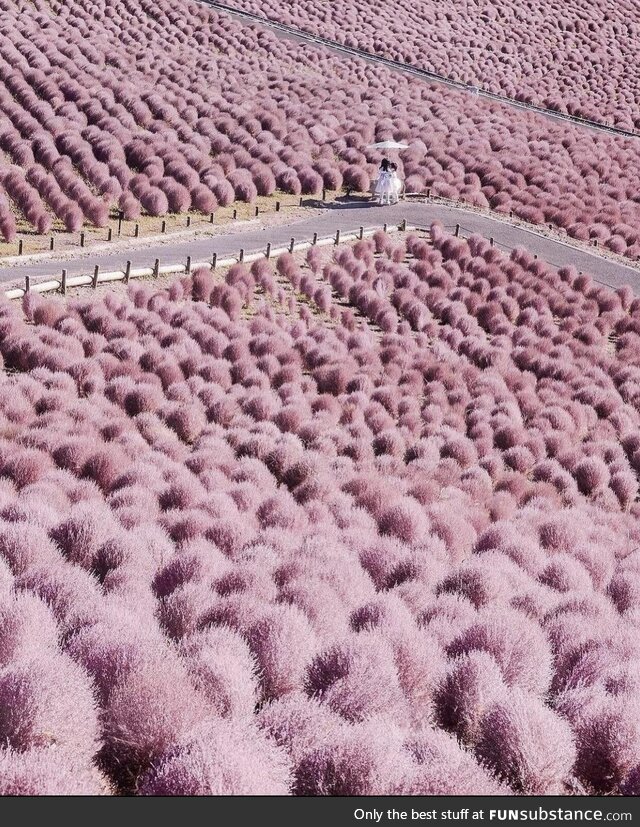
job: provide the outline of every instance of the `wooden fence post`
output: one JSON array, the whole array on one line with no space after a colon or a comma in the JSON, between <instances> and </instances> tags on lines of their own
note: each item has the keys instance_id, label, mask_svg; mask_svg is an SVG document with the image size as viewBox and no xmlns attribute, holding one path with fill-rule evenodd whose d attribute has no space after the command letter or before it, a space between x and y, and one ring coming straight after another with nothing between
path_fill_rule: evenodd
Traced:
<instances>
[{"instance_id":1,"label":"wooden fence post","mask_svg":"<svg viewBox=\"0 0 640 827\"><path fill-rule=\"evenodd\" d=\"M406 219L403 219L400 225L400 229L403 233L404 232L406 231L407 223Z\"/></svg>"},{"instance_id":2,"label":"wooden fence post","mask_svg":"<svg viewBox=\"0 0 640 827\"><path fill-rule=\"evenodd\" d=\"M66 269L62 269L61 278L61 291L62 295L66 295L67 289L67 271Z\"/></svg>"},{"instance_id":3,"label":"wooden fence post","mask_svg":"<svg viewBox=\"0 0 640 827\"><path fill-rule=\"evenodd\" d=\"M155 261L153 271L153 276L157 278L159 274L159 269L160 263L158 258L156 258Z\"/></svg>"},{"instance_id":4,"label":"wooden fence post","mask_svg":"<svg viewBox=\"0 0 640 827\"><path fill-rule=\"evenodd\" d=\"M55 237L52 235L51 234L49 246L49 250L52 251L54 250L55 242Z\"/></svg>"},{"instance_id":5,"label":"wooden fence post","mask_svg":"<svg viewBox=\"0 0 640 827\"><path fill-rule=\"evenodd\" d=\"M244 260L244 248L240 248L239 255L238 259L241 264Z\"/></svg>"},{"instance_id":6,"label":"wooden fence post","mask_svg":"<svg viewBox=\"0 0 640 827\"><path fill-rule=\"evenodd\" d=\"M212 255L212 262L211 267L212 269L216 269L217 261L217 253L214 252Z\"/></svg>"},{"instance_id":7,"label":"wooden fence post","mask_svg":"<svg viewBox=\"0 0 640 827\"><path fill-rule=\"evenodd\" d=\"M340 231L339 228L336 232L335 237L335 245L339 245L340 241Z\"/></svg>"},{"instance_id":8,"label":"wooden fence post","mask_svg":"<svg viewBox=\"0 0 640 827\"><path fill-rule=\"evenodd\" d=\"M186 227L189 228L191 224L191 216L189 213L186 218Z\"/></svg>"},{"instance_id":9,"label":"wooden fence post","mask_svg":"<svg viewBox=\"0 0 640 827\"><path fill-rule=\"evenodd\" d=\"M166 233L166 220L163 219L161 223L161 233L164 234Z\"/></svg>"},{"instance_id":10,"label":"wooden fence post","mask_svg":"<svg viewBox=\"0 0 640 827\"><path fill-rule=\"evenodd\" d=\"M131 267L131 261L127 260L126 264L124 280L125 284L128 284L130 279Z\"/></svg>"},{"instance_id":11,"label":"wooden fence post","mask_svg":"<svg viewBox=\"0 0 640 827\"><path fill-rule=\"evenodd\" d=\"M295 238L292 237L290 240L289 248L289 252L293 254L295 242Z\"/></svg>"},{"instance_id":12,"label":"wooden fence post","mask_svg":"<svg viewBox=\"0 0 640 827\"><path fill-rule=\"evenodd\" d=\"M30 291L30 277L29 275L25 275L25 293L29 293Z\"/></svg>"},{"instance_id":13,"label":"wooden fence post","mask_svg":"<svg viewBox=\"0 0 640 827\"><path fill-rule=\"evenodd\" d=\"M362 239L363 239L364 235L364 227L362 226L360 226L359 231L359 238Z\"/></svg>"},{"instance_id":14,"label":"wooden fence post","mask_svg":"<svg viewBox=\"0 0 640 827\"><path fill-rule=\"evenodd\" d=\"M213 224L214 222L214 212L211 212L210 215L210 223Z\"/></svg>"},{"instance_id":15,"label":"wooden fence post","mask_svg":"<svg viewBox=\"0 0 640 827\"><path fill-rule=\"evenodd\" d=\"M312 244L315 246L317 243L318 237L318 233L316 232L314 232L313 237Z\"/></svg>"},{"instance_id":16,"label":"wooden fence post","mask_svg":"<svg viewBox=\"0 0 640 827\"><path fill-rule=\"evenodd\" d=\"M94 270L92 282L92 286L94 289L97 287L98 281L99 269L99 265L95 265Z\"/></svg>"},{"instance_id":17,"label":"wooden fence post","mask_svg":"<svg viewBox=\"0 0 640 827\"><path fill-rule=\"evenodd\" d=\"M456 224L455 229L455 237L459 237L460 231L460 225L458 224Z\"/></svg>"},{"instance_id":18,"label":"wooden fence post","mask_svg":"<svg viewBox=\"0 0 640 827\"><path fill-rule=\"evenodd\" d=\"M233 218L234 220L237 219L237 210L235 207L233 210Z\"/></svg>"},{"instance_id":19,"label":"wooden fence post","mask_svg":"<svg viewBox=\"0 0 640 827\"><path fill-rule=\"evenodd\" d=\"M85 245L85 233L83 230L80 234L80 245L83 249Z\"/></svg>"},{"instance_id":20,"label":"wooden fence post","mask_svg":"<svg viewBox=\"0 0 640 827\"><path fill-rule=\"evenodd\" d=\"M276 200L275 205L275 211L278 212L280 211L281 207L281 202L278 200Z\"/></svg>"},{"instance_id":21,"label":"wooden fence post","mask_svg":"<svg viewBox=\"0 0 640 827\"><path fill-rule=\"evenodd\" d=\"M108 228L107 237L107 241L110 242L112 241L113 233L113 231L111 227Z\"/></svg>"},{"instance_id":22,"label":"wooden fence post","mask_svg":"<svg viewBox=\"0 0 640 827\"><path fill-rule=\"evenodd\" d=\"M266 250L265 255L266 259L270 259L271 255L271 244L269 241L266 246Z\"/></svg>"},{"instance_id":23,"label":"wooden fence post","mask_svg":"<svg viewBox=\"0 0 640 827\"><path fill-rule=\"evenodd\" d=\"M140 224L136 223L134 229L134 237L137 238L139 237L139 225Z\"/></svg>"},{"instance_id":24,"label":"wooden fence post","mask_svg":"<svg viewBox=\"0 0 640 827\"><path fill-rule=\"evenodd\" d=\"M18 254L20 257L23 253L23 241L24 240L20 239L18 241Z\"/></svg>"},{"instance_id":25,"label":"wooden fence post","mask_svg":"<svg viewBox=\"0 0 640 827\"><path fill-rule=\"evenodd\" d=\"M185 272L187 275L190 274L191 270L191 256L187 256L186 261L185 268Z\"/></svg>"}]
</instances>

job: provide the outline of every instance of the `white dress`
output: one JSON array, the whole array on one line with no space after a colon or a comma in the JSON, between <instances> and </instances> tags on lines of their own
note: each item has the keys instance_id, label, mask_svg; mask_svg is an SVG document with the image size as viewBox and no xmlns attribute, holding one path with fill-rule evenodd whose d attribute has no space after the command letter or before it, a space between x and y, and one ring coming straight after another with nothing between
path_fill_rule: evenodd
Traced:
<instances>
[{"instance_id":1,"label":"white dress","mask_svg":"<svg viewBox=\"0 0 640 827\"><path fill-rule=\"evenodd\" d=\"M391 181L391 173L385 170L380 170L376 184L375 194L380 198L381 198L389 192Z\"/></svg>"},{"instance_id":2,"label":"white dress","mask_svg":"<svg viewBox=\"0 0 640 827\"><path fill-rule=\"evenodd\" d=\"M390 174L390 178L391 198L393 202L398 202L399 198L402 188L402 182L397 173L395 171Z\"/></svg>"}]
</instances>

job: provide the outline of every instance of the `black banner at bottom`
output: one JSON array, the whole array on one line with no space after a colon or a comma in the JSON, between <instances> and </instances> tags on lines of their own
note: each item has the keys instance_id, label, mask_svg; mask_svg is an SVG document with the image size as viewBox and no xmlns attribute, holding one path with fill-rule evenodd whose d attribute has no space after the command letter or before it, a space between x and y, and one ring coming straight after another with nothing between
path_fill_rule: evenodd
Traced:
<instances>
[{"instance_id":1,"label":"black banner at bottom","mask_svg":"<svg viewBox=\"0 0 640 827\"><path fill-rule=\"evenodd\" d=\"M64 818L68 824L78 819L96 821L118 818L118 827L124 827L128 820L140 826L140 819L156 819L163 823L227 825L241 824L245 827L357 827L361 825L388 827L392 824L433 825L457 825L552 824L560 822L611 823L640 826L640 805L638 797L473 797L454 797L375 797L311 798L259 797L232 798L224 797L193 798L5 798L0 801L0 809L8 825L11 818Z\"/></svg>"}]
</instances>

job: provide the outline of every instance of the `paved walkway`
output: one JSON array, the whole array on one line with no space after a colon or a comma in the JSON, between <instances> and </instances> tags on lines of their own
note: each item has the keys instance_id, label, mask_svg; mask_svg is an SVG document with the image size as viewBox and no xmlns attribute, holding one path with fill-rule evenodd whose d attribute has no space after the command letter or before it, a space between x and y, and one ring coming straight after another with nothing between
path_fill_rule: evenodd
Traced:
<instances>
[{"instance_id":1,"label":"paved walkway","mask_svg":"<svg viewBox=\"0 0 640 827\"><path fill-rule=\"evenodd\" d=\"M0 283L15 283L28 274L33 277L58 276L63 266L70 275L91 272L96 264L104 271L124 270L128 258L134 267L151 266L157 257L161 264L183 264L189 254L194 261L210 258L214 252L220 257L237 254L242 247L246 253L264 250L268 241L274 247L287 246L293 236L298 241L311 240L315 232L320 237L332 235L338 230L344 233L357 232L360 226L368 228L401 222L405 218L409 224L426 227L438 219L451 230L459 223L464 236L476 232L494 239L498 248L509 249L521 245L556 267L571 265L590 274L599 282L614 288L628 284L640 295L640 266L627 265L521 227L516 227L495 217L457 207L431 202L424 203L406 202L391 206L382 206L362 200L320 206L316 215L285 225L259 229L253 227L241 232L204 238L171 240L141 248L99 253L76 259L52 259L0 268Z\"/></svg>"}]
</instances>

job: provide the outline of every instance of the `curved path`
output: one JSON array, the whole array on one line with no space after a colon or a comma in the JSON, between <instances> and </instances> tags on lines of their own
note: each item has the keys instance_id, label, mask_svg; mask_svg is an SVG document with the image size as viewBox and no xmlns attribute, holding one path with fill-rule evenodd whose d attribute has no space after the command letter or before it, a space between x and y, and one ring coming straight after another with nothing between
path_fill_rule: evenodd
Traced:
<instances>
[{"instance_id":1,"label":"curved path","mask_svg":"<svg viewBox=\"0 0 640 827\"><path fill-rule=\"evenodd\" d=\"M134 267L151 266L157 257L162 265L184 263L188 255L195 261L209 259L215 252L219 257L238 254L241 247L248 253L264 250L268 242L275 248L288 245L293 236L298 242L311 240L316 232L320 238L332 235L338 230L344 233L357 232L360 226L367 228L378 227L385 223L398 225L404 218L412 226L427 227L437 219L452 230L459 223L462 236L478 233L493 239L499 248L509 250L518 245L525 246L543 260L557 267L571 265L592 275L598 282L614 288L629 284L640 295L640 267L623 263L566 243L523 227L518 227L489 215L431 201L426 203L406 202L391 206L382 206L362 200L323 206L316 215L285 225L259 229L249 227L243 231L203 238L167 240L135 249L130 248L91 255L90 251L81 258L56 258L10 266L0 267L0 283L17 283L27 274L33 277L58 276L63 266L70 275L91 272L96 264L104 271L124 270L128 258Z\"/></svg>"},{"instance_id":2,"label":"curved path","mask_svg":"<svg viewBox=\"0 0 640 827\"><path fill-rule=\"evenodd\" d=\"M280 36L300 42L308 42L322 46L332 51L363 59L384 66L389 69L418 77L425 80L482 97L517 109L524 110L549 118L566 122L592 130L629 138L640 138L640 133L627 130L600 122L560 112L538 105L525 103L510 97L448 78L435 72L420 68L357 48L347 46L339 42L322 37L260 15L238 9L232 6L212 0L199 0L199 2L226 13L242 21L268 27Z\"/></svg>"}]
</instances>

